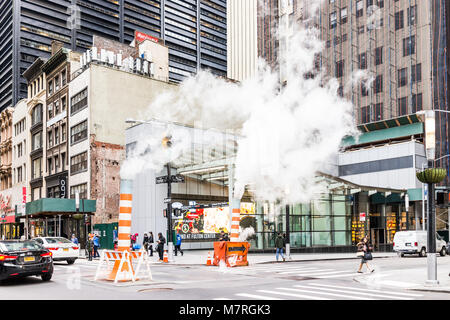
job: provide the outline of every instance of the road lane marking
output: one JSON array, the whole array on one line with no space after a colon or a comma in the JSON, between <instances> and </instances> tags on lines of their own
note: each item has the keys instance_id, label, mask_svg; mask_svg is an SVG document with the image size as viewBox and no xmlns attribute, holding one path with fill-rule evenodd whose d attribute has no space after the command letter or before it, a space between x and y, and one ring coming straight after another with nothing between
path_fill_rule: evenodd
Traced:
<instances>
[{"instance_id":1,"label":"road lane marking","mask_svg":"<svg viewBox=\"0 0 450 320\"><path fill-rule=\"evenodd\" d=\"M269 297L265 296L255 295L243 293L238 293L237 296L240 296L250 298L265 300L284 300L284 299Z\"/></svg>"},{"instance_id":2,"label":"road lane marking","mask_svg":"<svg viewBox=\"0 0 450 320\"><path fill-rule=\"evenodd\" d=\"M314 269L303 271L305 270L299 270L283 272L279 272L279 274L283 274L300 273L304 274L309 273L314 273L326 271L331 271L335 269L320 269L312 268Z\"/></svg>"},{"instance_id":3,"label":"road lane marking","mask_svg":"<svg viewBox=\"0 0 450 320\"><path fill-rule=\"evenodd\" d=\"M355 299L360 300L372 300L369 298L365 298L363 297L346 294L342 294L332 293L320 291L313 291L319 289L317 288L312 288L305 286L294 286L303 289L285 288L276 288L279 289L293 291L298 292L313 293L311 294L326 295L333 296L341 298Z\"/></svg>"},{"instance_id":4,"label":"road lane marking","mask_svg":"<svg viewBox=\"0 0 450 320\"><path fill-rule=\"evenodd\" d=\"M321 297L319 297L304 295L296 293L292 293L280 292L268 290L256 290L259 292L272 294L279 295L283 295L290 296L294 297L307 299L314 300L332 300L327 298ZM289 290L289 288L276 288L279 289L284 289Z\"/></svg>"},{"instance_id":5,"label":"road lane marking","mask_svg":"<svg viewBox=\"0 0 450 320\"><path fill-rule=\"evenodd\" d=\"M414 298L410 297L398 297L390 295L375 293L369 293L352 290L354 291L349 293L354 293L360 295L374 297L378 297L386 299L386 298L393 299L407 300L411 300ZM354 289L353 287L349 288L350 287L345 288L345 290L339 289L333 289L325 287L318 288L316 285L315 289L326 290L326 291L337 292L342 292L347 293L350 288L350 290ZM296 285L293 287L302 287L303 289L303 286Z\"/></svg>"},{"instance_id":6,"label":"road lane marking","mask_svg":"<svg viewBox=\"0 0 450 320\"><path fill-rule=\"evenodd\" d=\"M361 288L352 287L352 289L357 291L372 292L385 293L395 295L401 295L413 297L421 297L424 295L418 294L406 293L387 291L371 289ZM322 287L341 288L349 288L347 287L335 285L330 285L314 283L310 283L309 285L317 286Z\"/></svg>"}]
</instances>

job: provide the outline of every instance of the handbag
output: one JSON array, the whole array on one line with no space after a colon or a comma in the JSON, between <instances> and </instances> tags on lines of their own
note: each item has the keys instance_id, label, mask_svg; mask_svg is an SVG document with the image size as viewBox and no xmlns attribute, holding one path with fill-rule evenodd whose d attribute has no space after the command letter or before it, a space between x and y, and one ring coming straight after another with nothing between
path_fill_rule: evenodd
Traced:
<instances>
[{"instance_id":1,"label":"handbag","mask_svg":"<svg viewBox=\"0 0 450 320\"><path fill-rule=\"evenodd\" d=\"M371 253L370 252L366 252L364 255L364 260L372 260L373 258Z\"/></svg>"},{"instance_id":2,"label":"handbag","mask_svg":"<svg viewBox=\"0 0 450 320\"><path fill-rule=\"evenodd\" d=\"M364 256L364 252L362 251L358 251L356 254L357 257L361 257Z\"/></svg>"}]
</instances>

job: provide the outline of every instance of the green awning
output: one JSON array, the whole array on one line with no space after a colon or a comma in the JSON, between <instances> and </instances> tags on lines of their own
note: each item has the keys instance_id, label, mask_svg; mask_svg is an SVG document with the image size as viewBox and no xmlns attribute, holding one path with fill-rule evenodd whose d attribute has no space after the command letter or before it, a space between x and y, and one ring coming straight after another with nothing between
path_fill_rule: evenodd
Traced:
<instances>
[{"instance_id":1,"label":"green awning","mask_svg":"<svg viewBox=\"0 0 450 320\"><path fill-rule=\"evenodd\" d=\"M75 199L55 198L44 198L26 203L26 215L53 215L60 214L64 215L73 214L77 212L76 208ZM78 212L83 213L92 213L96 211L96 200L80 199L80 207Z\"/></svg>"},{"instance_id":2,"label":"green awning","mask_svg":"<svg viewBox=\"0 0 450 320\"><path fill-rule=\"evenodd\" d=\"M361 134L358 139L352 136L347 137L343 139L342 144L343 147L347 147L356 145L360 145L370 143L389 140L404 137L408 137L416 135L423 134L424 130L423 122L418 122L416 123L408 124L385 129L378 130L366 132Z\"/></svg>"}]
</instances>

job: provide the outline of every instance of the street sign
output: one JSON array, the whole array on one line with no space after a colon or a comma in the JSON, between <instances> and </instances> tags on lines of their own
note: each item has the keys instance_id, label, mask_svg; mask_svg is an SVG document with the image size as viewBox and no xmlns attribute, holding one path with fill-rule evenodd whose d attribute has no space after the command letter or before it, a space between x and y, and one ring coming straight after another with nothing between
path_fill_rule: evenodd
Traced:
<instances>
[{"instance_id":1,"label":"street sign","mask_svg":"<svg viewBox=\"0 0 450 320\"><path fill-rule=\"evenodd\" d=\"M171 202L171 198L165 198L164 201L164 203L170 203Z\"/></svg>"},{"instance_id":2,"label":"street sign","mask_svg":"<svg viewBox=\"0 0 450 320\"><path fill-rule=\"evenodd\" d=\"M184 183L185 181L185 177L183 175L179 174L175 175L172 175L171 178L171 182L174 183Z\"/></svg>"},{"instance_id":3,"label":"street sign","mask_svg":"<svg viewBox=\"0 0 450 320\"><path fill-rule=\"evenodd\" d=\"M183 207L182 203L178 202L174 202L173 204L172 202L172 208L177 209L181 209Z\"/></svg>"},{"instance_id":4,"label":"street sign","mask_svg":"<svg viewBox=\"0 0 450 320\"><path fill-rule=\"evenodd\" d=\"M156 180L156 184L158 184L167 183L168 181L167 176L159 176L161 177L157 177Z\"/></svg>"},{"instance_id":5,"label":"street sign","mask_svg":"<svg viewBox=\"0 0 450 320\"><path fill-rule=\"evenodd\" d=\"M361 213L360 214L360 221L363 222L366 220L366 214L367 213L363 212Z\"/></svg>"}]
</instances>

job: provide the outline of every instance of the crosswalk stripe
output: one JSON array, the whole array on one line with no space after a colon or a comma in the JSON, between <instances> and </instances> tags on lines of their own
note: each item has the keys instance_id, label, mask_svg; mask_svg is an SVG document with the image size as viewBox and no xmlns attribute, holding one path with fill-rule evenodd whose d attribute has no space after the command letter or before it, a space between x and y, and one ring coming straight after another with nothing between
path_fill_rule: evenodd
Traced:
<instances>
[{"instance_id":1,"label":"crosswalk stripe","mask_svg":"<svg viewBox=\"0 0 450 320\"><path fill-rule=\"evenodd\" d=\"M307 271L300 270L284 272L280 272L279 274L290 274L294 273L301 274L308 274L312 273L312 274L321 272L335 270L333 269L318 269L314 270L305 270Z\"/></svg>"},{"instance_id":2,"label":"crosswalk stripe","mask_svg":"<svg viewBox=\"0 0 450 320\"><path fill-rule=\"evenodd\" d=\"M255 295L243 293L238 293L237 296L240 296L250 298L266 300L282 300L284 299L269 297L265 296Z\"/></svg>"},{"instance_id":3,"label":"crosswalk stripe","mask_svg":"<svg viewBox=\"0 0 450 320\"><path fill-rule=\"evenodd\" d=\"M259 270L266 270L270 271L277 270L286 270L297 269L301 269L305 267L301 266L278 266L280 267L267 266L261 267L263 266L259 267L251 267L252 269ZM308 268L310 268L309 266Z\"/></svg>"},{"instance_id":4,"label":"crosswalk stripe","mask_svg":"<svg viewBox=\"0 0 450 320\"><path fill-rule=\"evenodd\" d=\"M371 289L361 288L352 287L353 290L359 291L370 292L385 293L393 295L401 295L413 297L421 297L424 295L419 294L405 293L388 291L378 290ZM330 285L314 283L310 283L309 285L317 286L322 287L341 288L349 288L347 287L335 285Z\"/></svg>"},{"instance_id":5,"label":"crosswalk stripe","mask_svg":"<svg viewBox=\"0 0 450 320\"><path fill-rule=\"evenodd\" d=\"M357 292L354 291L349 293L354 293L358 295L368 296L373 297L388 298L393 299L410 300L414 298L402 297L398 297L380 294L374 293ZM317 288L317 286L313 289L318 289L327 291L336 292L342 292L347 293L349 289L350 288L346 288L346 290L338 289L324 288L326 287ZM304 288L304 286L296 285L293 287L297 287Z\"/></svg>"},{"instance_id":6,"label":"crosswalk stripe","mask_svg":"<svg viewBox=\"0 0 450 320\"><path fill-rule=\"evenodd\" d=\"M346 274L342 274L332 275L328 275L320 276L320 278L324 278L325 279L329 278L344 277L353 276L357 276L357 274L353 273L350 273Z\"/></svg>"},{"instance_id":7,"label":"crosswalk stripe","mask_svg":"<svg viewBox=\"0 0 450 320\"><path fill-rule=\"evenodd\" d=\"M372 299L346 294L341 294L325 292L317 291L313 291L318 289L317 288L313 288L301 286L294 286L298 287L303 289L283 288L277 288L277 289L302 292L315 294L324 295L328 295L343 298L355 299L360 300L370 300Z\"/></svg>"},{"instance_id":8,"label":"crosswalk stripe","mask_svg":"<svg viewBox=\"0 0 450 320\"><path fill-rule=\"evenodd\" d=\"M266 290L258 290L258 292L268 293L271 294L282 295L291 296L299 298L309 299L316 300L332 300L327 298L322 297L318 297L312 296L303 295L296 293L289 293L281 292ZM287 288L276 288L279 289L285 289L290 290Z\"/></svg>"},{"instance_id":9,"label":"crosswalk stripe","mask_svg":"<svg viewBox=\"0 0 450 320\"><path fill-rule=\"evenodd\" d=\"M340 274L347 272L348 271L338 271L334 270L336 271L322 272L308 272L306 273L300 272L299 275L313 275L324 276L330 275L337 274L337 277Z\"/></svg>"}]
</instances>

